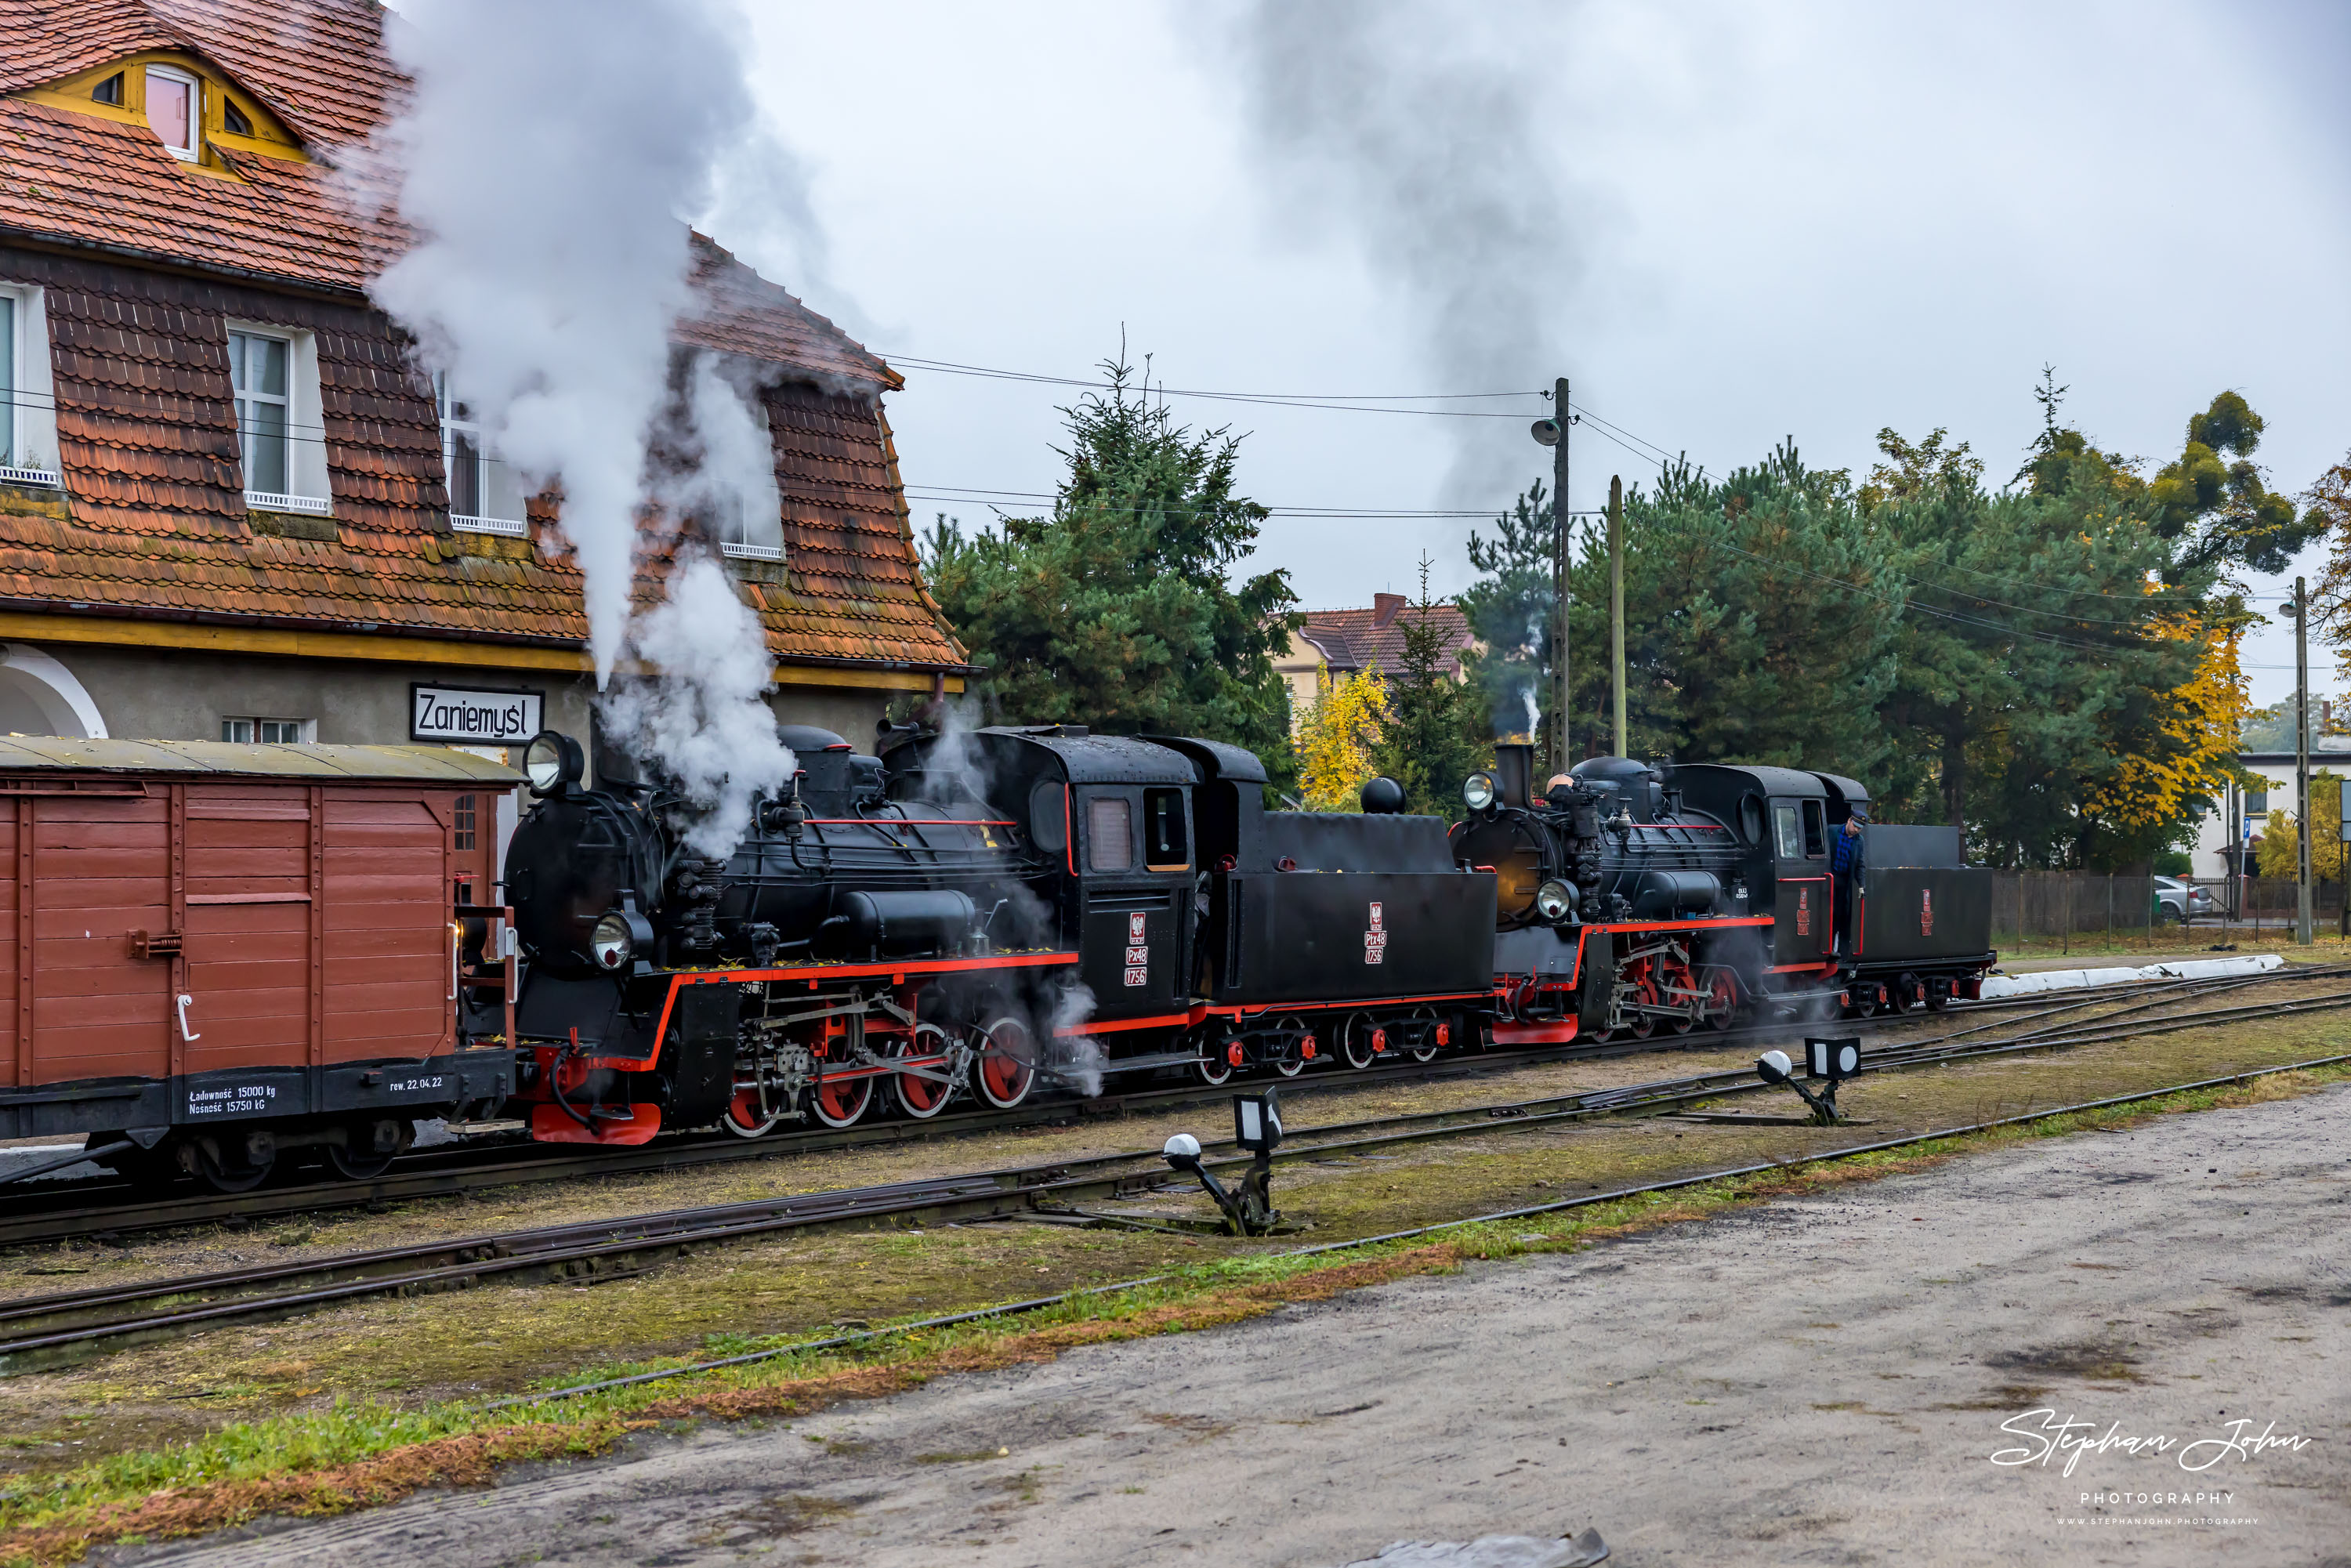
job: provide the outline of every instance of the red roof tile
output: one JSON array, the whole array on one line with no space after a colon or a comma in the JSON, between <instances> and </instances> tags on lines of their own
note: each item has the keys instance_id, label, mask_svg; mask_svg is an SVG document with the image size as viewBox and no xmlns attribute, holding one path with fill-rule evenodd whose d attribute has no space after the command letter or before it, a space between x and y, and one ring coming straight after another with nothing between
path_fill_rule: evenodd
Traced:
<instances>
[{"instance_id":1,"label":"red roof tile","mask_svg":"<svg viewBox=\"0 0 2351 1568\"><path fill-rule=\"evenodd\" d=\"M0 517L0 599L19 606L86 602L117 609L579 644L586 635L578 575L549 537L533 551L452 537L434 404L402 334L364 299L365 286L405 242L396 219L352 213L327 165L214 149L238 180L191 173L141 126L0 97L0 246L9 277L47 287L68 521L30 508ZM919 581L896 459L877 396L904 383L885 363L703 235L694 235L695 279L702 306L675 329L680 342L745 355L785 368L767 400L777 446L787 563L780 573L748 571L743 586L778 657L959 666L966 658ZM0 0L0 93L20 91L143 49L186 49L215 63L322 154L364 140L402 83L384 57L371 0ZM278 537L247 518L230 401L224 322L230 316L312 331L318 346L335 538ZM671 550L652 544L643 559L638 599L657 597ZM214 282L101 259L104 254L202 267Z\"/></svg>"},{"instance_id":2,"label":"red roof tile","mask_svg":"<svg viewBox=\"0 0 2351 1568\"><path fill-rule=\"evenodd\" d=\"M1312 646L1333 671L1377 670L1391 677L1404 671L1405 634L1407 625L1422 612L1399 595L1382 594L1373 608L1306 612L1297 639ZM1462 610L1452 603L1437 603L1428 612L1430 621L1443 632L1446 661L1457 664L1460 655L1475 640Z\"/></svg>"}]
</instances>

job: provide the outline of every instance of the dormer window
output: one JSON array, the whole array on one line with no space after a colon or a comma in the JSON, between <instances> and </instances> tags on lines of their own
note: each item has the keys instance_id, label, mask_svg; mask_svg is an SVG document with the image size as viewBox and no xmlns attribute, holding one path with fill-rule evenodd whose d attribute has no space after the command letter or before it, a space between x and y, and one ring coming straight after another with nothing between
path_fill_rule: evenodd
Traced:
<instances>
[{"instance_id":1,"label":"dormer window","mask_svg":"<svg viewBox=\"0 0 2351 1568\"><path fill-rule=\"evenodd\" d=\"M125 79L123 72L117 71L96 85L89 95L93 101L116 107L121 107L124 99Z\"/></svg>"},{"instance_id":2,"label":"dormer window","mask_svg":"<svg viewBox=\"0 0 2351 1568\"><path fill-rule=\"evenodd\" d=\"M151 66L144 68L146 110L148 122L169 152L176 158L191 162L198 160L201 95L196 77L171 67Z\"/></svg>"},{"instance_id":3,"label":"dormer window","mask_svg":"<svg viewBox=\"0 0 2351 1568\"><path fill-rule=\"evenodd\" d=\"M249 136L253 134L253 125L251 120L238 107L234 100L224 97L222 103L224 129L227 133L241 136Z\"/></svg>"},{"instance_id":4,"label":"dormer window","mask_svg":"<svg viewBox=\"0 0 2351 1568\"><path fill-rule=\"evenodd\" d=\"M491 454L471 405L452 392L447 373L435 372L434 382L440 423L452 528L457 531L528 537L524 498L509 467Z\"/></svg>"}]
</instances>

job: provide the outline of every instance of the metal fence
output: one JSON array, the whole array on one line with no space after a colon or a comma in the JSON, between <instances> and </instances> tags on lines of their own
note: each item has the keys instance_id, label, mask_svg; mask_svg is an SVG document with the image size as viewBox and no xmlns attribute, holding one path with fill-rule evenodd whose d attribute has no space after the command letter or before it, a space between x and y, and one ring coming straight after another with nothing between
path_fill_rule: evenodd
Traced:
<instances>
[{"instance_id":1,"label":"metal fence","mask_svg":"<svg viewBox=\"0 0 2351 1568\"><path fill-rule=\"evenodd\" d=\"M2083 872L1994 872L1991 900L1994 946L2137 944L2158 946L2213 943L2225 932L2256 937L2290 932L2296 915L2296 883L2292 878L2196 879L2190 883L2209 895L2210 904L2182 930L2171 910L2158 910L2152 876ZM2341 921L2345 884L2332 880L2314 883L2314 922L2319 932L2334 932Z\"/></svg>"}]
</instances>

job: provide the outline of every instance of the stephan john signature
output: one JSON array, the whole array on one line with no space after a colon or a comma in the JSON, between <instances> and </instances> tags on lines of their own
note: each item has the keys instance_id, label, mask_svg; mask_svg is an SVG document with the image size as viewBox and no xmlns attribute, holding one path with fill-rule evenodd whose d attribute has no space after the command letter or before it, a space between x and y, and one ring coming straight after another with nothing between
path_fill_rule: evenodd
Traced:
<instances>
[{"instance_id":1,"label":"stephan john signature","mask_svg":"<svg viewBox=\"0 0 2351 1568\"><path fill-rule=\"evenodd\" d=\"M2224 1435L2187 1440L2163 1434L2135 1436L2125 1433L2117 1421L2110 1423L2105 1432L2093 1437L2095 1422L2062 1416L2052 1407L2025 1411L2001 1423L2001 1432L2026 1439L2022 1446L1995 1450L1989 1458L1993 1464L2012 1467L2048 1465L2055 1457L2064 1456L2063 1474L2070 1478L2084 1456L2118 1451L2133 1455L2175 1453L2180 1469L2199 1474L2231 1458L2251 1460L2273 1448L2297 1453L2313 1440L2303 1435L2275 1436L2275 1422L2267 1423L2257 1436L2251 1433L2255 1422L2243 1418L2222 1423Z\"/></svg>"}]
</instances>

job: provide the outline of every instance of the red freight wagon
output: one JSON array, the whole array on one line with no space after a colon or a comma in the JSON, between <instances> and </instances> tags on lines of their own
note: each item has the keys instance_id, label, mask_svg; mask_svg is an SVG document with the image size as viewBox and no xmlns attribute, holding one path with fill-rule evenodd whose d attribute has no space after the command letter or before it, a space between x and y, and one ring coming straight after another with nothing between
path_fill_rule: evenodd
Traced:
<instances>
[{"instance_id":1,"label":"red freight wagon","mask_svg":"<svg viewBox=\"0 0 2351 1568\"><path fill-rule=\"evenodd\" d=\"M461 928L455 894L483 904L494 803L520 776L483 758L444 748L0 737L0 1137L85 1134L123 1172L150 1179L183 1171L229 1191L258 1184L286 1148L317 1148L346 1177L375 1175L409 1144L416 1117L486 1113L512 1089L512 1051L462 1048L455 1028Z\"/></svg>"}]
</instances>

